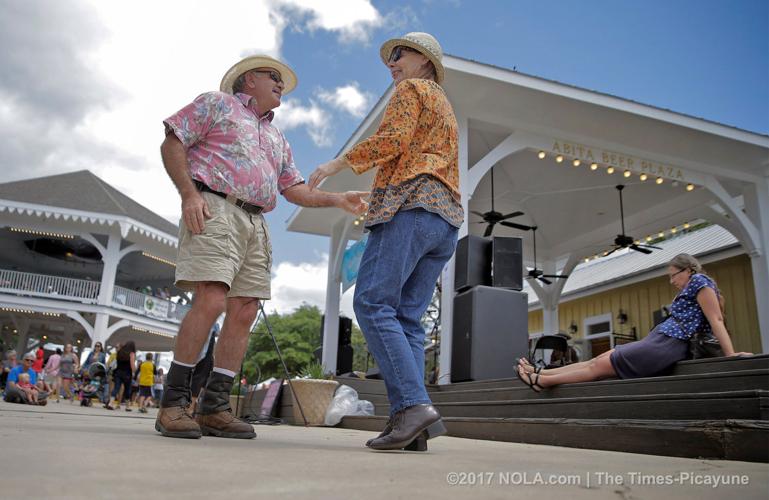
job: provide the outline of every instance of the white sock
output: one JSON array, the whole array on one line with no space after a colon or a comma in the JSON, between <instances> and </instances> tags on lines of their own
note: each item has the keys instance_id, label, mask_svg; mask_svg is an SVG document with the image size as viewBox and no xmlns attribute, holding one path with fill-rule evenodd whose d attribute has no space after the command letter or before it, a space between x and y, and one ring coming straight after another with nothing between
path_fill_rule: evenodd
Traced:
<instances>
[{"instance_id":1,"label":"white sock","mask_svg":"<svg viewBox=\"0 0 769 500\"><path fill-rule=\"evenodd\" d=\"M236 373L232 371L222 368L218 367L214 367L212 371L226 375L229 377L234 379L236 375Z\"/></svg>"},{"instance_id":2,"label":"white sock","mask_svg":"<svg viewBox=\"0 0 769 500\"><path fill-rule=\"evenodd\" d=\"M189 364L180 362L180 361L175 360L171 362L173 363L171 364L177 364L177 365L189 368L194 368L195 366L195 364Z\"/></svg>"}]
</instances>

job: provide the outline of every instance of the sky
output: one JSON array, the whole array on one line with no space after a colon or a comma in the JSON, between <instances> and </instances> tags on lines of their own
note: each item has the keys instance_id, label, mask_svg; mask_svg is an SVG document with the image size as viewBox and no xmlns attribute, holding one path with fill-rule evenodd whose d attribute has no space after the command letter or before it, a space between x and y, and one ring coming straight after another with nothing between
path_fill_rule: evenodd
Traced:
<instances>
[{"instance_id":1,"label":"sky","mask_svg":"<svg viewBox=\"0 0 769 500\"><path fill-rule=\"evenodd\" d=\"M377 52L381 43L410 31L426 31L437 37L447 53L769 135L769 3L764 0L442 0L387 1L367 0L256 0L198 1L0 0L0 133L7 138L0 154L4 182L88 169L130 197L177 224L181 201L164 171L158 150L163 137L162 121L205 91L216 90L225 71L242 57L262 52L285 60L298 74L299 84L276 111L275 121L289 139L298 168L307 177L316 166L333 158L391 82ZM277 209L266 216L271 228L274 255L272 308L285 313L303 301L323 307L329 242L326 238L286 232L286 222L295 207L282 198ZM341 309L351 315L351 292L344 295Z\"/></svg>"}]
</instances>

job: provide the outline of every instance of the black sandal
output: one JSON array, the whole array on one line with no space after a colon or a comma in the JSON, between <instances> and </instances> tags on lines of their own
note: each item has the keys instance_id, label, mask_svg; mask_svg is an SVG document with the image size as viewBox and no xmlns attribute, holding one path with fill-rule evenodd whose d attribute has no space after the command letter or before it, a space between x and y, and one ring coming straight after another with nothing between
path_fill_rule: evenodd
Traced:
<instances>
[{"instance_id":1,"label":"black sandal","mask_svg":"<svg viewBox=\"0 0 769 500\"><path fill-rule=\"evenodd\" d=\"M539 393L545 388L538 384L538 382L540 375L537 373L533 374L536 375L536 380L532 379L532 374L528 372L525 372L527 376L528 381L523 378L519 369L516 369L516 373L518 377L521 381L535 392Z\"/></svg>"},{"instance_id":2,"label":"black sandal","mask_svg":"<svg viewBox=\"0 0 769 500\"><path fill-rule=\"evenodd\" d=\"M520 366L520 361L523 360L527 365L532 367L534 369L533 373L538 374L540 373L544 366L540 365L534 366L527 358L523 357L524 358L517 358L515 359L516 367L516 371L519 364Z\"/></svg>"}]
</instances>

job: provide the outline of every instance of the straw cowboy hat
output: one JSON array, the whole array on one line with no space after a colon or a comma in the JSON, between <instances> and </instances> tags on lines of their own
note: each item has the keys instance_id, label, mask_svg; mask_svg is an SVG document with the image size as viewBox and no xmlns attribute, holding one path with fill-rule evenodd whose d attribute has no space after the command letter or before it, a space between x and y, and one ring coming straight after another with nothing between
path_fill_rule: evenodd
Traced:
<instances>
[{"instance_id":1,"label":"straw cowboy hat","mask_svg":"<svg viewBox=\"0 0 769 500\"><path fill-rule=\"evenodd\" d=\"M422 32L409 32L401 38L395 38L387 41L380 47L380 56L385 64L388 64L391 53L395 47L400 46L408 47L419 52L430 60L433 64L436 70L436 75L437 83L441 84L445 76L445 71L441 61L443 56L442 48L438 42L432 35Z\"/></svg>"},{"instance_id":2,"label":"straw cowboy hat","mask_svg":"<svg viewBox=\"0 0 769 500\"><path fill-rule=\"evenodd\" d=\"M243 59L231 67L225 74L220 84L220 91L232 94L233 85L239 76L251 70L259 68L271 68L279 72L284 83L284 88L281 94L287 94L293 90L297 84L297 77L293 70L285 64L267 55L254 55Z\"/></svg>"}]
</instances>

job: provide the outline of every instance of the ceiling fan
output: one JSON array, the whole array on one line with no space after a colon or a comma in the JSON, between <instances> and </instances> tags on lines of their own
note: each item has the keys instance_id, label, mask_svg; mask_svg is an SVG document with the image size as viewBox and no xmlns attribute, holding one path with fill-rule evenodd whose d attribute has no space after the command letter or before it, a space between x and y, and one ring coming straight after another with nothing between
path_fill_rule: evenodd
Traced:
<instances>
[{"instance_id":1,"label":"ceiling fan","mask_svg":"<svg viewBox=\"0 0 769 500\"><path fill-rule=\"evenodd\" d=\"M494 172L492 167L491 172L491 210L484 213L473 211L470 212L482 218L484 222L476 222L482 224L488 224L483 236L486 237L491 236L495 225L498 224L509 227L526 231L531 229L531 226L519 224L507 221L508 219L524 215L524 212L517 211L504 215L502 213L495 211L494 204Z\"/></svg>"},{"instance_id":2,"label":"ceiling fan","mask_svg":"<svg viewBox=\"0 0 769 500\"><path fill-rule=\"evenodd\" d=\"M536 234L537 226L533 226L531 229L533 233L533 242L534 264L534 268L528 271L527 279L536 279L548 285L553 283L547 278L555 279L563 279L568 278L568 275L554 275L544 274L544 271L537 268L536 249Z\"/></svg>"},{"instance_id":3,"label":"ceiling fan","mask_svg":"<svg viewBox=\"0 0 769 500\"><path fill-rule=\"evenodd\" d=\"M656 246L641 244L635 242L634 238L625 234L624 215L624 210L622 192L625 186L623 185L617 185L616 188L619 191L621 219L621 225L622 233L618 235L614 240L614 247L603 255L607 256L623 248L628 248L646 254L652 253L652 249L660 250L661 248Z\"/></svg>"}]
</instances>

